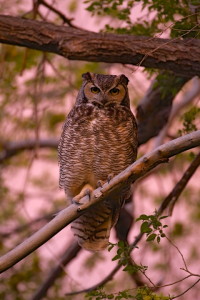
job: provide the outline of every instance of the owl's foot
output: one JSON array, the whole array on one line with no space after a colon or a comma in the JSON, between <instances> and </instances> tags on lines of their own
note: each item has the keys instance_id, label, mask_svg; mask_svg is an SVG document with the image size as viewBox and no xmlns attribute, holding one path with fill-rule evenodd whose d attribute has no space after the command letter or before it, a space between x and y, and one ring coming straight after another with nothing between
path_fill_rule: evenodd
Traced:
<instances>
[{"instance_id":1,"label":"owl's foot","mask_svg":"<svg viewBox=\"0 0 200 300\"><path fill-rule=\"evenodd\" d=\"M72 203L78 205L82 205L88 202L88 200L89 202L91 198L91 194L93 190L93 188L91 186L87 185L85 186L84 187L79 194L72 199ZM84 198L84 201L81 201L82 198Z\"/></svg>"}]
</instances>

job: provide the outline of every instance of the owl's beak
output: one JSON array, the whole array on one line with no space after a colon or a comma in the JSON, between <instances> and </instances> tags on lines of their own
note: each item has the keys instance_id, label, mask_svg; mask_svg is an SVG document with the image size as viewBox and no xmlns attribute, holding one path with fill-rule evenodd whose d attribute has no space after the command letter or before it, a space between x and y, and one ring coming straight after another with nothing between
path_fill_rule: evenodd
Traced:
<instances>
[{"instance_id":1,"label":"owl's beak","mask_svg":"<svg viewBox=\"0 0 200 300\"><path fill-rule=\"evenodd\" d=\"M107 101L104 97L101 102L101 103L104 107L105 105L107 102Z\"/></svg>"},{"instance_id":2,"label":"owl's beak","mask_svg":"<svg viewBox=\"0 0 200 300\"><path fill-rule=\"evenodd\" d=\"M104 106L104 104L105 106L108 101L107 97L105 96L107 95L103 95L101 98L101 100L100 100L102 105Z\"/></svg>"}]
</instances>

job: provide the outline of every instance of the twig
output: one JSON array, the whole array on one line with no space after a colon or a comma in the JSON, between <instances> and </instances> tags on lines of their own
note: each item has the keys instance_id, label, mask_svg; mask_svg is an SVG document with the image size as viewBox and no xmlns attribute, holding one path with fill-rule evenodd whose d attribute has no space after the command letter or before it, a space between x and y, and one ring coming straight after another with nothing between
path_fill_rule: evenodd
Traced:
<instances>
[{"instance_id":1,"label":"twig","mask_svg":"<svg viewBox=\"0 0 200 300\"><path fill-rule=\"evenodd\" d=\"M170 283L163 285L156 286L157 288L161 288L171 286L181 282L184 281L184 280L189 278L193 276L193 275L190 274L178 280L171 283Z\"/></svg>"},{"instance_id":2,"label":"twig","mask_svg":"<svg viewBox=\"0 0 200 300\"><path fill-rule=\"evenodd\" d=\"M198 284L198 283L200 280L199 278L198 280L183 292L175 296L169 298L172 299L170 300L178 298L186 293L191 289L197 284Z\"/></svg>"},{"instance_id":3,"label":"twig","mask_svg":"<svg viewBox=\"0 0 200 300\"><path fill-rule=\"evenodd\" d=\"M38 0L38 3L43 5L48 8L48 9L52 11L56 14L62 19L64 23L68 24L70 27L77 28L76 26L71 23L71 20L72 22L73 18L70 19L66 17L63 13L51 5L49 4L44 0Z\"/></svg>"},{"instance_id":4,"label":"twig","mask_svg":"<svg viewBox=\"0 0 200 300\"><path fill-rule=\"evenodd\" d=\"M190 273L188 270L188 268L184 257L182 253L178 247L166 236L166 238L171 245L175 248L176 248L176 249L180 255L182 260L185 267L185 270Z\"/></svg>"},{"instance_id":5,"label":"twig","mask_svg":"<svg viewBox=\"0 0 200 300\"><path fill-rule=\"evenodd\" d=\"M183 262L185 268L182 268L180 269L188 273L188 275L189 273L188 278L189 276L200 277L200 274L197 274L193 273L190 271L189 270L186 263L185 259L182 253L178 247L166 236L166 238L171 245L177 250L180 255Z\"/></svg>"},{"instance_id":6,"label":"twig","mask_svg":"<svg viewBox=\"0 0 200 300\"><path fill-rule=\"evenodd\" d=\"M63 210L52 220L42 228L15 248L0 258L0 272L2 272L14 265L47 241L62 229L82 214L88 209L108 197L108 196L118 194L120 190L126 187L127 185L141 177L161 163L168 161L169 158L177 154L200 145L200 130L199 130L171 141L161 146L139 159L123 171L101 187L96 189L91 196L91 199L88 203L86 196L81 199L83 205L77 209L77 205L73 204Z\"/></svg>"}]
</instances>

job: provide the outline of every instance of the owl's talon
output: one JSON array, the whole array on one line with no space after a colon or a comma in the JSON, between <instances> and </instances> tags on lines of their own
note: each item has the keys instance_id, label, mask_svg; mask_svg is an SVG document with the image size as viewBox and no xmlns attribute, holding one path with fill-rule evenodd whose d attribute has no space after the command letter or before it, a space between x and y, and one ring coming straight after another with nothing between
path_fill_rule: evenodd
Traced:
<instances>
[{"instance_id":1,"label":"owl's talon","mask_svg":"<svg viewBox=\"0 0 200 300\"><path fill-rule=\"evenodd\" d=\"M72 200L72 204L74 204L78 206L83 205L85 203L81 203L78 199L77 201L74 197Z\"/></svg>"},{"instance_id":2,"label":"owl's talon","mask_svg":"<svg viewBox=\"0 0 200 300\"><path fill-rule=\"evenodd\" d=\"M86 189L85 192L85 196L88 196L88 201L92 200L91 199L91 190L90 189Z\"/></svg>"},{"instance_id":3,"label":"owl's talon","mask_svg":"<svg viewBox=\"0 0 200 300\"><path fill-rule=\"evenodd\" d=\"M108 175L107 180L108 184L109 184L111 180L114 176L114 174L112 173Z\"/></svg>"},{"instance_id":4,"label":"owl's talon","mask_svg":"<svg viewBox=\"0 0 200 300\"><path fill-rule=\"evenodd\" d=\"M104 183L102 180L98 180L97 183L97 187L103 188L102 187Z\"/></svg>"},{"instance_id":5,"label":"owl's talon","mask_svg":"<svg viewBox=\"0 0 200 300\"><path fill-rule=\"evenodd\" d=\"M89 201L90 201L91 197L91 190L89 189L85 189L83 192L76 196L72 199L72 203L76 205L80 206L84 204ZM79 201L84 197L85 197L88 196L88 199L83 202Z\"/></svg>"}]
</instances>

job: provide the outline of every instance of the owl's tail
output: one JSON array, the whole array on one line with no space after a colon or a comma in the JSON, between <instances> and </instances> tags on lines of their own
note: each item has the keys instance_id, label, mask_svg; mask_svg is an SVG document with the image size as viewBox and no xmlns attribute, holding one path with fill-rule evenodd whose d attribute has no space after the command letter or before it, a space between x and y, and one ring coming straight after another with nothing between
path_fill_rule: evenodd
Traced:
<instances>
[{"instance_id":1,"label":"owl's tail","mask_svg":"<svg viewBox=\"0 0 200 300\"><path fill-rule=\"evenodd\" d=\"M78 242L84 249L92 251L99 251L104 249L108 246L110 231L115 222L113 216L113 210L107 202L103 202L92 208L73 222L71 228L78 240Z\"/></svg>"}]
</instances>

